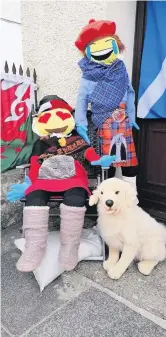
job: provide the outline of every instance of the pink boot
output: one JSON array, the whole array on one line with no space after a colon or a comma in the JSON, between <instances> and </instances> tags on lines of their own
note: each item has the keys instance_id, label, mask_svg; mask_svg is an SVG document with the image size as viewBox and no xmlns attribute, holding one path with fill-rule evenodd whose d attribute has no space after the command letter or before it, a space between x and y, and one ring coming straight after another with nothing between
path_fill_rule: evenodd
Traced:
<instances>
[{"instance_id":1,"label":"pink boot","mask_svg":"<svg viewBox=\"0 0 166 337\"><path fill-rule=\"evenodd\" d=\"M23 231L26 242L25 248L24 252L18 261L16 266L19 271L25 272L29 272L35 270L40 264L45 254L46 247L47 241L48 226L49 212L49 206L30 206L28 207L24 207L23 214Z\"/></svg>"},{"instance_id":2,"label":"pink boot","mask_svg":"<svg viewBox=\"0 0 166 337\"><path fill-rule=\"evenodd\" d=\"M60 257L60 263L64 268L67 272L75 268L78 262L78 251L82 229L84 222L84 217L86 209L85 207L74 207L66 206L65 204L61 204L60 207L61 224L60 227L60 238L61 242L60 253L59 259Z\"/></svg>"}]
</instances>

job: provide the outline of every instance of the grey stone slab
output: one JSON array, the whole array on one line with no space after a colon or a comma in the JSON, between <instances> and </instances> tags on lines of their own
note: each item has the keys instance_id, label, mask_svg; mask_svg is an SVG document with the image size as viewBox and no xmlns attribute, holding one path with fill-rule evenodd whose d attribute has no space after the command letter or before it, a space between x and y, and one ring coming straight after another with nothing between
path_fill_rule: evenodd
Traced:
<instances>
[{"instance_id":1,"label":"grey stone slab","mask_svg":"<svg viewBox=\"0 0 166 337\"><path fill-rule=\"evenodd\" d=\"M22 237L21 231L20 233L21 227L18 225L16 225L9 228L3 229L1 233L1 254L3 254L12 250L15 248L14 241L16 239L18 239Z\"/></svg>"},{"instance_id":2,"label":"grey stone slab","mask_svg":"<svg viewBox=\"0 0 166 337\"><path fill-rule=\"evenodd\" d=\"M52 314L46 321L26 334L27 337L87 337L146 337L165 337L165 330L156 325L152 322L141 316L122 304L113 299L104 293L92 287L88 290L70 302L57 312Z\"/></svg>"},{"instance_id":3,"label":"grey stone slab","mask_svg":"<svg viewBox=\"0 0 166 337\"><path fill-rule=\"evenodd\" d=\"M103 268L102 263L98 262L81 262L78 266L76 270L81 274L109 289L121 296L132 302L138 306L147 310L163 319L166 319L166 260L156 267L154 271L148 276L144 276L139 272L135 263L133 263L122 277L118 280L111 280Z\"/></svg>"},{"instance_id":4,"label":"grey stone slab","mask_svg":"<svg viewBox=\"0 0 166 337\"><path fill-rule=\"evenodd\" d=\"M1 337L10 337L10 336L1 326Z\"/></svg>"},{"instance_id":5,"label":"grey stone slab","mask_svg":"<svg viewBox=\"0 0 166 337\"><path fill-rule=\"evenodd\" d=\"M19 253L17 249L2 255L2 274L1 278L2 288L2 323L7 330L15 336L19 336L33 325L35 325L40 321L49 315L55 310L62 306L65 302L79 295L81 292L86 290L88 286L83 277L75 273L67 273L61 276L45 289L41 296L38 285L34 277L33 273L22 273L17 271L15 264L19 257Z\"/></svg>"},{"instance_id":6,"label":"grey stone slab","mask_svg":"<svg viewBox=\"0 0 166 337\"><path fill-rule=\"evenodd\" d=\"M17 169L13 169L2 174L1 177L1 219L2 227L3 229L12 226L18 223L21 227L22 221L22 204L19 202L14 203L10 203L6 200L6 196L7 192L8 191L11 184L19 183L23 181L24 177L24 175L23 170Z\"/></svg>"}]
</instances>

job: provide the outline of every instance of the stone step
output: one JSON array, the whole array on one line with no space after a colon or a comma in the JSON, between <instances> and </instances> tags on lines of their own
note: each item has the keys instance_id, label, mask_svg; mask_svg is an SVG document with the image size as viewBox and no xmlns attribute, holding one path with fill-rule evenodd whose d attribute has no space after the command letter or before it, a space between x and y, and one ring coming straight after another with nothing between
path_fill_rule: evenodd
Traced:
<instances>
[{"instance_id":1,"label":"stone step","mask_svg":"<svg viewBox=\"0 0 166 337\"><path fill-rule=\"evenodd\" d=\"M8 171L1 174L1 223L2 229L7 228L13 225L18 224L19 224L21 228L22 224L22 211L23 205L19 202L13 203L9 203L6 199L7 190L8 192L11 184L20 183L23 181L24 177L24 171L19 169L14 169Z\"/></svg>"}]
</instances>

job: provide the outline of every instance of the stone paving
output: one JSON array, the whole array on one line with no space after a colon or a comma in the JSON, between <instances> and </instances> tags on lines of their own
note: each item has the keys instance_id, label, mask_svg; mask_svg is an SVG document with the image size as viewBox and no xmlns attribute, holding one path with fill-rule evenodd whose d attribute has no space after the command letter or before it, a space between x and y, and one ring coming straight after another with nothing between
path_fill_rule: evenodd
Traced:
<instances>
[{"instance_id":1,"label":"stone paving","mask_svg":"<svg viewBox=\"0 0 166 337\"><path fill-rule=\"evenodd\" d=\"M166 336L166 262L159 264L150 276L146 277L139 273L134 263L119 281L113 281L108 278L102 267L101 262L81 262L73 272L65 273L46 288L41 295L36 281L32 273L19 273L16 269L15 264L18 259L20 253L14 246L13 240L20 237L19 229L20 224L2 230L2 274L1 278L2 286L2 337L20 337L24 336L31 337L120 337L162 337Z\"/></svg>"}]
</instances>

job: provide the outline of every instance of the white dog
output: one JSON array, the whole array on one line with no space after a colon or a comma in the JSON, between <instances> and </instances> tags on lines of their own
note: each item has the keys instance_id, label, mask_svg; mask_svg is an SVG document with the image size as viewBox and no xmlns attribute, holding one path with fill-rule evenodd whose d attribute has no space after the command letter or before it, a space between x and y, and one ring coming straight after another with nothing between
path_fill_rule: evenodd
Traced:
<instances>
[{"instance_id":1,"label":"white dog","mask_svg":"<svg viewBox=\"0 0 166 337\"><path fill-rule=\"evenodd\" d=\"M90 198L89 202L90 206L98 203L98 224L101 235L103 239L109 247L109 255L108 260L104 262L103 266L111 279L119 279L129 266L131 262L135 259L139 260L138 268L141 273L145 275L149 275L155 266L166 258L166 228L161 224L160 224L148 214L139 207L137 205L136 191L132 188L130 184L119 179L115 178L104 180ZM122 253L119 259L120 253L121 251Z\"/></svg>"}]
</instances>

